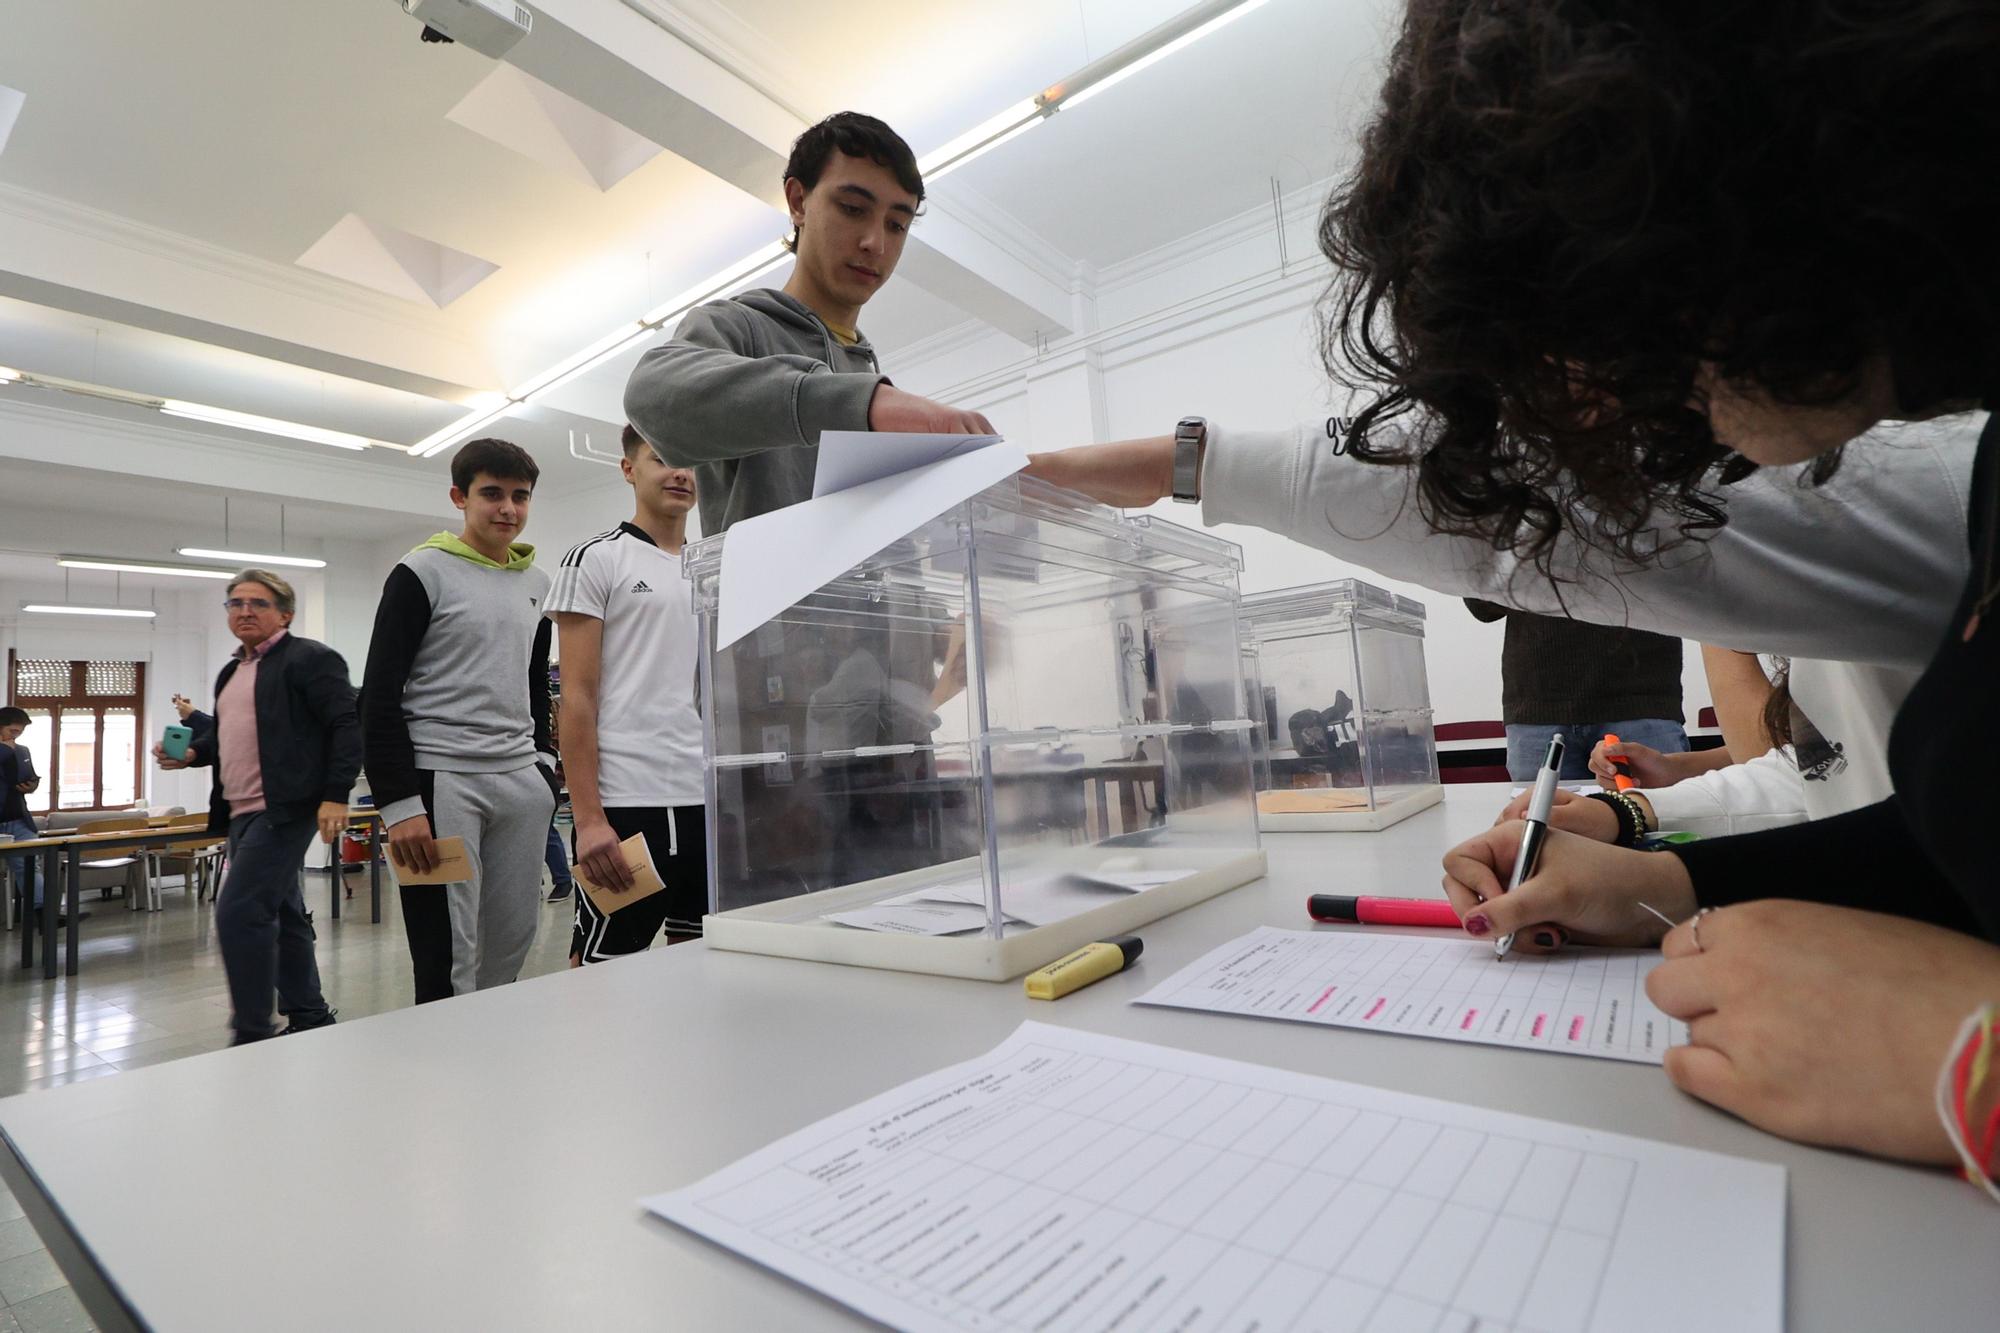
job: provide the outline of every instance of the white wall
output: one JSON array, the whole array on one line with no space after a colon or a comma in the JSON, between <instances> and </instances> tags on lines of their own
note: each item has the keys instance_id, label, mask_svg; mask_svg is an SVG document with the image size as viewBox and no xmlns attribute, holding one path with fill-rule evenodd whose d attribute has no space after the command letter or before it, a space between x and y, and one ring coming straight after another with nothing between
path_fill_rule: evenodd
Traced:
<instances>
[{"instance_id":1,"label":"white wall","mask_svg":"<svg viewBox=\"0 0 2000 1333\"><path fill-rule=\"evenodd\" d=\"M1088 442L1168 434L1182 415L1197 414L1241 427L1274 427L1331 413L1333 388L1319 363L1313 307L1325 284L1324 266L1299 260L1280 270L1269 211L1123 265L1097 283L1085 333L1027 357L1021 344L998 335L950 335L884 359L901 387L987 413L997 429L1034 450L1056 450ZM1428 611L1427 663L1433 707L1440 722L1499 718L1502 626L1476 622L1458 599L1392 580L1260 529L1228 526L1216 531L1244 548L1246 593L1355 576L1423 601ZM1688 643L1683 674L1684 711L1689 722L1711 701L1696 646ZM1309 189L1291 197L1287 226L1296 252L1320 194ZM1165 502L1152 511L1170 521L1199 525L1195 510Z\"/></svg>"}]
</instances>

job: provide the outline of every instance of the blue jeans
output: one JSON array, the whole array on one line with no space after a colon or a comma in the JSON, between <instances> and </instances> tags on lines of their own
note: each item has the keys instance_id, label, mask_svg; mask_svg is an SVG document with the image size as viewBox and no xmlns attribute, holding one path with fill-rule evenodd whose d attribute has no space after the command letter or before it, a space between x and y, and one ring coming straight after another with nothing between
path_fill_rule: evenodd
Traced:
<instances>
[{"instance_id":1,"label":"blue jeans","mask_svg":"<svg viewBox=\"0 0 2000 1333\"><path fill-rule=\"evenodd\" d=\"M8 856L12 883L18 891L23 885L33 889L33 905L38 908L41 904L41 888L36 875L37 856L29 852ZM18 840L32 839L41 836L32 820L16 819L0 822L0 833L12 834Z\"/></svg>"},{"instance_id":2,"label":"blue jeans","mask_svg":"<svg viewBox=\"0 0 2000 1333\"><path fill-rule=\"evenodd\" d=\"M1564 782L1582 782L1592 779L1587 763L1592 749L1607 733L1619 736L1622 741L1641 743L1663 753L1680 753L1690 748L1681 723L1670 719L1633 719L1598 723L1540 724L1507 724L1507 766L1513 782L1532 784L1542 766L1550 739L1559 731L1565 738L1565 751L1559 779Z\"/></svg>"},{"instance_id":3,"label":"blue jeans","mask_svg":"<svg viewBox=\"0 0 2000 1333\"><path fill-rule=\"evenodd\" d=\"M564 843L552 816L545 848L545 862L550 871L554 890L560 894L572 891L573 882L569 866L569 857Z\"/></svg>"}]
</instances>

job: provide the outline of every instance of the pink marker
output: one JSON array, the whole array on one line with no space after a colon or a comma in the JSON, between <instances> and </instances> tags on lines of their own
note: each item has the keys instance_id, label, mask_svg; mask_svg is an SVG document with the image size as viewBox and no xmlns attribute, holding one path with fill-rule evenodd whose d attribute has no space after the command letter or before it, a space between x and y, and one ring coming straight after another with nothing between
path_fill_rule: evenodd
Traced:
<instances>
[{"instance_id":1,"label":"pink marker","mask_svg":"<svg viewBox=\"0 0 2000 1333\"><path fill-rule=\"evenodd\" d=\"M1443 900L1361 896L1311 895L1308 900L1308 912L1313 920L1328 923L1397 925L1460 928L1463 924L1449 903Z\"/></svg>"}]
</instances>

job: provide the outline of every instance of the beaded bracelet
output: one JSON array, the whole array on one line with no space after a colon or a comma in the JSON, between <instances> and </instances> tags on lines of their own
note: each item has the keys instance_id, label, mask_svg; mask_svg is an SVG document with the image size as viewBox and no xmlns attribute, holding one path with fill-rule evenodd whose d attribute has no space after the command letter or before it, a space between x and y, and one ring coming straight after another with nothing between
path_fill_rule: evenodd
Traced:
<instances>
[{"instance_id":1,"label":"beaded bracelet","mask_svg":"<svg viewBox=\"0 0 2000 1333\"><path fill-rule=\"evenodd\" d=\"M1976 1136L1969 1122L1970 1108L1992 1071L1993 1054L2000 1028L1993 1005L1987 1004L1970 1014L1961 1026L1940 1071L1936 1093L1938 1113L1954 1149L1960 1157L1962 1176L2000 1203L2000 1186L1992 1177L1995 1148L2000 1145L2000 1105L1995 1105Z\"/></svg>"},{"instance_id":2,"label":"beaded bracelet","mask_svg":"<svg viewBox=\"0 0 2000 1333\"><path fill-rule=\"evenodd\" d=\"M1598 791L1589 794L1589 798L1599 800L1610 806L1617 817L1618 825L1617 843L1629 847L1639 847L1648 831L1643 809L1634 798L1625 792Z\"/></svg>"}]
</instances>

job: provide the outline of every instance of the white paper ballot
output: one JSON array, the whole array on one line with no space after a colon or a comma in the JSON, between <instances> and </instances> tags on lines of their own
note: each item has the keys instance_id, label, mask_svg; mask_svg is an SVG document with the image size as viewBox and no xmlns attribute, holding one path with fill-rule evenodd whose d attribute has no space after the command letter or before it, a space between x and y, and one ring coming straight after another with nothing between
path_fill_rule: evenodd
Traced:
<instances>
[{"instance_id":1,"label":"white paper ballot","mask_svg":"<svg viewBox=\"0 0 2000 1333\"><path fill-rule=\"evenodd\" d=\"M1024 449L996 437L830 432L823 435L813 499L737 522L728 530L721 566L717 648L726 648L835 577L956 504L1027 466ZM852 482L837 489L823 489L843 480ZM829 456L825 440L836 443ZM880 471L893 463L898 470Z\"/></svg>"},{"instance_id":2,"label":"white paper ballot","mask_svg":"<svg viewBox=\"0 0 2000 1333\"><path fill-rule=\"evenodd\" d=\"M642 1201L645 1208L882 1323L903 1330L1433 1330L1777 1333L1783 1326L1786 1177L1780 1167L1058 1027L1027 1022L994 1051L903 1085L808 1127L684 1188Z\"/></svg>"},{"instance_id":3,"label":"white paper ballot","mask_svg":"<svg viewBox=\"0 0 2000 1333\"><path fill-rule=\"evenodd\" d=\"M1458 938L1424 939L1350 929L1321 932L1264 927L1211 951L1133 1002L1657 1064L1669 1046L1687 1043L1687 1025L1662 1013L1644 993L1645 978L1661 959L1657 950L1584 949L1551 955L1515 954L1496 960L1491 944Z\"/></svg>"},{"instance_id":4,"label":"white paper ballot","mask_svg":"<svg viewBox=\"0 0 2000 1333\"><path fill-rule=\"evenodd\" d=\"M825 431L820 435L813 494L816 498L949 458L958 457L1002 442L1002 436L881 432Z\"/></svg>"}]
</instances>

